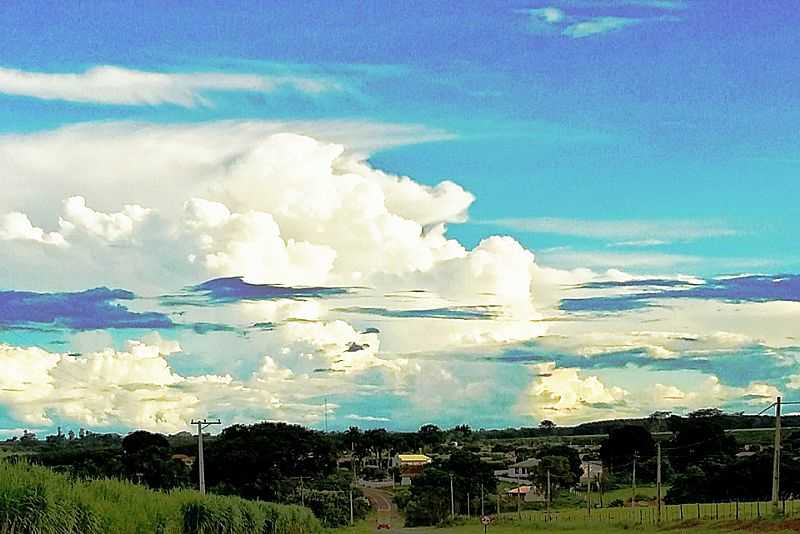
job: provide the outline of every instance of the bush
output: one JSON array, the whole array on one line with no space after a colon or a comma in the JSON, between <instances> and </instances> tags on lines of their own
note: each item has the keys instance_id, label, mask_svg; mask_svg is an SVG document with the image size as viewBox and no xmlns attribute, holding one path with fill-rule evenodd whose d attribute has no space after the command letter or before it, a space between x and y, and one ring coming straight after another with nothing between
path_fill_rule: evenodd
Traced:
<instances>
[{"instance_id":1,"label":"bush","mask_svg":"<svg viewBox=\"0 0 800 534\"><path fill-rule=\"evenodd\" d=\"M306 490L303 493L303 503L309 508L325 527L334 528L349 524L350 514L349 491L328 491ZM369 501L360 495L360 492L354 491L354 519L359 520L366 517L370 507Z\"/></svg>"},{"instance_id":2,"label":"bush","mask_svg":"<svg viewBox=\"0 0 800 534\"><path fill-rule=\"evenodd\" d=\"M621 499L615 499L610 502L608 506L612 508L615 508L624 507L624 501Z\"/></svg>"}]
</instances>

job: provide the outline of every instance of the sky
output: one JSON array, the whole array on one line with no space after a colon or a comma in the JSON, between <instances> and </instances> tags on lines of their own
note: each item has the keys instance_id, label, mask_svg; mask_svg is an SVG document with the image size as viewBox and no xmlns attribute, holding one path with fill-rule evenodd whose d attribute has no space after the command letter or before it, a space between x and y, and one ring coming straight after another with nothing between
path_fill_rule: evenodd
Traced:
<instances>
[{"instance_id":1,"label":"sky","mask_svg":"<svg viewBox=\"0 0 800 534\"><path fill-rule=\"evenodd\" d=\"M225 424L278 420L338 430L353 426L413 430L425 423L491 428L644 416L660 409L682 414L710 406L751 414L779 396L800 399L800 253L797 248L800 156L799 13L790 0L769 2L694 0L552 0L541 2L217 2L66 2L31 1L0 4L0 399L0 434L82 427L98 432L185 431L192 417L220 417Z\"/></svg>"}]
</instances>

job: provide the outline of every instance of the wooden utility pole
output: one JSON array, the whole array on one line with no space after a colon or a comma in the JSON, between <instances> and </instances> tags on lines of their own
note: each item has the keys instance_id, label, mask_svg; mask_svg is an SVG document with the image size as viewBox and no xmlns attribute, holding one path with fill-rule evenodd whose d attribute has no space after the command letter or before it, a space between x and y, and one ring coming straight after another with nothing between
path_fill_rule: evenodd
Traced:
<instances>
[{"instance_id":1,"label":"wooden utility pole","mask_svg":"<svg viewBox=\"0 0 800 534\"><path fill-rule=\"evenodd\" d=\"M662 517L662 505L661 486L662 482L661 449L661 444L657 442L657 471L656 475L657 481L656 480L657 488L657 519L660 524Z\"/></svg>"},{"instance_id":2,"label":"wooden utility pole","mask_svg":"<svg viewBox=\"0 0 800 534\"><path fill-rule=\"evenodd\" d=\"M780 496L780 484L781 450L781 397L777 397L775 406L776 410L775 423L774 450L773 465L772 495L772 503L775 512L778 511Z\"/></svg>"},{"instance_id":3,"label":"wooden utility pole","mask_svg":"<svg viewBox=\"0 0 800 534\"><path fill-rule=\"evenodd\" d=\"M481 517L484 517L485 515L484 495L484 487L482 483L481 486Z\"/></svg>"},{"instance_id":4,"label":"wooden utility pole","mask_svg":"<svg viewBox=\"0 0 800 534\"><path fill-rule=\"evenodd\" d=\"M192 420L190 424L198 426L198 468L199 490L202 495L205 495L206 491L205 478L204 457L203 438L203 430L211 425L218 425L222 423L219 419L211 421L205 419L201 420Z\"/></svg>"}]
</instances>

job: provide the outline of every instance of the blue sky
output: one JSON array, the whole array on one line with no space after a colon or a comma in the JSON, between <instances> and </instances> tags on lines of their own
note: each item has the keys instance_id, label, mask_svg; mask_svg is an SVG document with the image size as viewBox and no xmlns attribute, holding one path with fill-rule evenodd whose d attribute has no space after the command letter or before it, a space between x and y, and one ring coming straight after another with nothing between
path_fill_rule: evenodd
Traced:
<instances>
[{"instance_id":1,"label":"blue sky","mask_svg":"<svg viewBox=\"0 0 800 534\"><path fill-rule=\"evenodd\" d=\"M0 8L0 148L7 187L0 204L0 307L0 340L24 383L48 382L69 366L100 368L97 352L113 348L112 362L126 368L74 387L99 391L126 373L141 378L131 361L156 351L142 366L178 413L218 411L233 421L275 417L318 425L321 395L334 399L333 423L411 427L428 421L492 426L534 424L554 410L565 412L564 423L611 415L600 407L617 402L619 414L634 415L665 406L679 410L713 404L742 408L757 397L800 386L792 325L798 317L797 252L798 144L800 15L790 1L555 0L548 2L304 2L85 3L5 2ZM50 427L57 422L112 428L180 428L179 419L164 421L161 409L132 411L128 395L96 396L96 404L57 409L58 388L28 400L35 408L0 417L0 428ZM257 286L336 287L332 294L294 293L232 302L169 302L209 279L239 277ZM132 292L133 298L82 307L81 292L100 287ZM718 277L763 274L745 296L717 291ZM163 317L172 327L150 329L102 320L110 305L116 317ZM764 364L764 376L742 381L735 360ZM320 368L302 363L314 360L337 376L310 388ZM19 310L10 309L23 290L41 294ZM437 380L450 380L463 398L436 391ZM420 343L403 343L401 331L419 327ZM53 299L77 306L53 319ZM728 365L697 366L712 354ZM646 397L647 386L661 386L662 397ZM269 380L258 374L270 357ZM491 416L475 420L475 405ZM514 241L483 241L494 234Z\"/></svg>"}]
</instances>

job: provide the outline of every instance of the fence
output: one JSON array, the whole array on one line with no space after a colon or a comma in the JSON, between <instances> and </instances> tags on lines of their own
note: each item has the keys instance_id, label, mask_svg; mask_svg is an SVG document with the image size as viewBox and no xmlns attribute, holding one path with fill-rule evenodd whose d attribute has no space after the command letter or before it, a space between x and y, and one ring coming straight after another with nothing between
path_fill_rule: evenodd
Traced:
<instances>
[{"instance_id":1,"label":"fence","mask_svg":"<svg viewBox=\"0 0 800 534\"><path fill-rule=\"evenodd\" d=\"M651 524L659 523L657 506L642 507L596 508L589 511L585 509L555 510L550 512L538 511L504 512L500 517L504 520L519 519L536 522L597 522ZM772 502L730 502L718 503L661 505L661 522L677 522L687 520L753 520L773 516L773 507ZM788 500L779 502L779 510L785 518L800 517L800 501Z\"/></svg>"}]
</instances>

